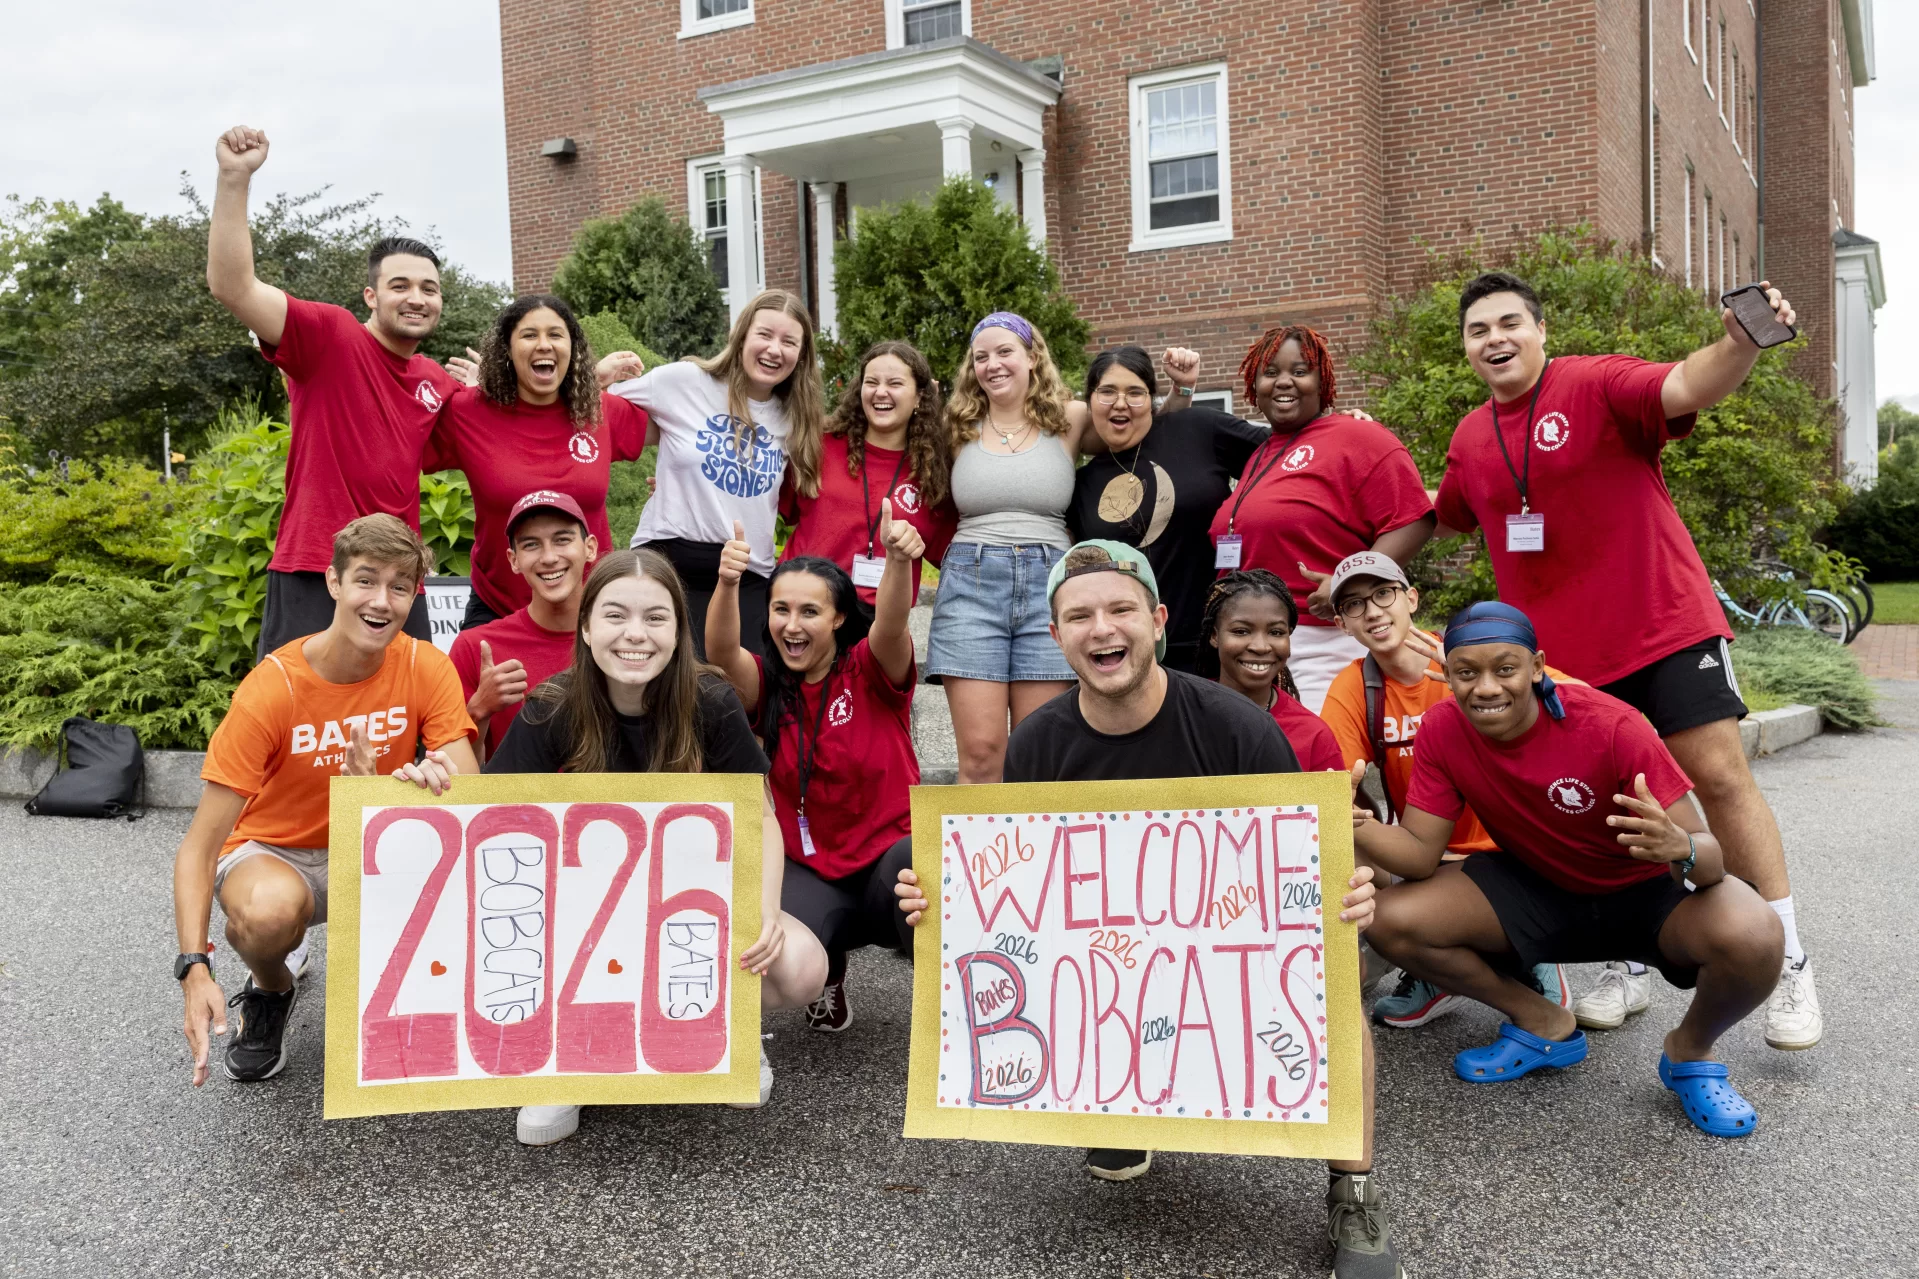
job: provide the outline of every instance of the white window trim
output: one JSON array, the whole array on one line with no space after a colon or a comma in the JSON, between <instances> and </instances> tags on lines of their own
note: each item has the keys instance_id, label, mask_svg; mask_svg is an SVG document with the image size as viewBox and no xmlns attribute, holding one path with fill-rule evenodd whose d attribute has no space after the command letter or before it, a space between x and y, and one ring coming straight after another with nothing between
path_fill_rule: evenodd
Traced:
<instances>
[{"instance_id":1,"label":"white window trim","mask_svg":"<svg viewBox=\"0 0 1919 1279\"><path fill-rule=\"evenodd\" d=\"M686 163L686 185L688 205L688 221L698 239L705 242L704 215L705 209L704 180L706 173L722 169L724 157L719 154L689 159ZM756 164L751 169L754 186L755 208L751 214L753 224L749 230L753 240L755 277L747 294L748 298L763 289L765 276L763 217L759 216L764 207L762 169ZM735 233L736 225L733 220L733 211L728 208L728 235ZM722 291L722 300L730 305L734 285Z\"/></svg>"},{"instance_id":2,"label":"white window trim","mask_svg":"<svg viewBox=\"0 0 1919 1279\"><path fill-rule=\"evenodd\" d=\"M1233 404L1233 392L1229 389L1197 391L1191 397L1191 405L1209 407L1230 415L1234 413Z\"/></svg>"},{"instance_id":3,"label":"white window trim","mask_svg":"<svg viewBox=\"0 0 1919 1279\"><path fill-rule=\"evenodd\" d=\"M1695 169L1689 160L1684 164L1685 178L1682 215L1683 247L1683 270L1685 285L1689 288L1694 286L1694 263L1693 220Z\"/></svg>"},{"instance_id":4,"label":"white window trim","mask_svg":"<svg viewBox=\"0 0 1919 1279\"><path fill-rule=\"evenodd\" d=\"M1710 0L1700 0L1700 20L1699 47L1695 60L1700 65L1702 82L1709 96L1713 95L1710 60L1711 20Z\"/></svg>"},{"instance_id":5,"label":"white window trim","mask_svg":"<svg viewBox=\"0 0 1919 1279\"><path fill-rule=\"evenodd\" d=\"M756 10L750 0L747 8L741 11L705 19L698 18L698 0L680 0L681 27L676 38L686 39L741 26L754 24Z\"/></svg>"},{"instance_id":6,"label":"white window trim","mask_svg":"<svg viewBox=\"0 0 1919 1279\"><path fill-rule=\"evenodd\" d=\"M1129 110L1131 169L1132 237L1128 252L1141 252L1188 245L1229 241L1233 238L1232 210L1229 91L1227 65L1221 61L1140 75L1129 79ZM1150 171L1147 158L1145 95L1148 90L1208 78L1216 79L1216 97L1220 217L1216 222L1155 231L1150 228Z\"/></svg>"},{"instance_id":7,"label":"white window trim","mask_svg":"<svg viewBox=\"0 0 1919 1279\"><path fill-rule=\"evenodd\" d=\"M1695 51L1692 31L1693 7L1696 0L1681 0L1682 31L1684 47L1696 64L1699 60L1697 51Z\"/></svg>"},{"instance_id":8,"label":"white window trim","mask_svg":"<svg viewBox=\"0 0 1919 1279\"><path fill-rule=\"evenodd\" d=\"M1715 74L1718 90L1717 94L1719 115L1722 125L1727 125L1725 73L1726 69L1726 24L1722 16L1717 26L1716 35L1716 70Z\"/></svg>"},{"instance_id":9,"label":"white window trim","mask_svg":"<svg viewBox=\"0 0 1919 1279\"><path fill-rule=\"evenodd\" d=\"M905 48L904 29L904 7L900 0L884 0L884 14L887 50ZM973 35L972 10L971 0L960 0L961 34L968 37Z\"/></svg>"},{"instance_id":10,"label":"white window trim","mask_svg":"<svg viewBox=\"0 0 1919 1279\"><path fill-rule=\"evenodd\" d=\"M1736 154L1743 155L1738 124L1738 114L1739 100L1743 93L1743 85L1740 73L1738 52L1736 46L1732 52L1731 63L1733 70L1733 84L1732 89L1722 110L1722 120L1726 123Z\"/></svg>"}]
</instances>

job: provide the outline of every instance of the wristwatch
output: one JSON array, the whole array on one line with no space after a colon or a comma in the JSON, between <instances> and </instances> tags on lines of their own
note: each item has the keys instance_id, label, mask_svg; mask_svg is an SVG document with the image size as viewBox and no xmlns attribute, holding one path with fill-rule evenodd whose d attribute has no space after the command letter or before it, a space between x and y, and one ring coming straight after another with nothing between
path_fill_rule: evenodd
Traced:
<instances>
[{"instance_id":1,"label":"wristwatch","mask_svg":"<svg viewBox=\"0 0 1919 1279\"><path fill-rule=\"evenodd\" d=\"M1189 398L1194 395L1194 388L1182 385L1175 388L1176 394Z\"/></svg>"},{"instance_id":2,"label":"wristwatch","mask_svg":"<svg viewBox=\"0 0 1919 1279\"><path fill-rule=\"evenodd\" d=\"M205 965L210 977L212 972L209 956L204 953L181 953L176 958L174 965L174 976L177 981L184 981L193 965Z\"/></svg>"}]
</instances>

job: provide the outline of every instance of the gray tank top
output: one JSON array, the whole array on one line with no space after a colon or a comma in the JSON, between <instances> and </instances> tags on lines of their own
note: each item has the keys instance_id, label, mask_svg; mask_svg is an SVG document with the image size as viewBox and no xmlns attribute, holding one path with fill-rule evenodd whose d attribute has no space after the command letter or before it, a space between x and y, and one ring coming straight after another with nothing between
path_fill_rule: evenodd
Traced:
<instances>
[{"instance_id":1,"label":"gray tank top","mask_svg":"<svg viewBox=\"0 0 1919 1279\"><path fill-rule=\"evenodd\" d=\"M1063 551L1073 544L1063 516L1074 494L1075 467L1060 437L1042 434L1034 444L1017 454L989 453L978 439L962 446L951 470L951 494L961 517L953 541L1002 546L1045 545Z\"/></svg>"}]
</instances>

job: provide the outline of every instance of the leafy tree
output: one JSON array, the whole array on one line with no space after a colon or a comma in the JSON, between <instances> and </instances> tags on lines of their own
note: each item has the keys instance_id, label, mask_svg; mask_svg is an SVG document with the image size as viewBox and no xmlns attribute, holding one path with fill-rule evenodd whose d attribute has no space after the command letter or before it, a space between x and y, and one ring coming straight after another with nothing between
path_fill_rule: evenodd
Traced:
<instances>
[{"instance_id":1,"label":"leafy tree","mask_svg":"<svg viewBox=\"0 0 1919 1279\"><path fill-rule=\"evenodd\" d=\"M1478 249L1430 260L1427 284L1386 304L1371 328L1370 341L1350 364L1369 381L1370 410L1403 437L1429 484L1438 484L1454 427L1488 394L1465 360L1456 314L1463 285L1483 269L1509 269L1535 287L1545 312L1548 355L1620 353L1656 361L1676 361L1724 335L1717 312L1682 282L1583 228L1544 232L1495 258ZM1763 595L1781 587L1757 562L1772 556L1822 578L1838 570L1816 535L1836 513L1838 492L1832 466L1834 410L1789 368L1798 343L1766 351L1745 383L1721 404L1701 414L1695 432L1664 450L1664 472L1678 508L1709 571L1735 595ZM1493 577L1481 547L1470 570L1441 583L1430 599L1433 615L1492 593ZM1457 540L1432 544L1420 566L1429 581L1438 576L1435 562L1463 549Z\"/></svg>"},{"instance_id":2,"label":"leafy tree","mask_svg":"<svg viewBox=\"0 0 1919 1279\"><path fill-rule=\"evenodd\" d=\"M1899 440L1913 437L1919 427L1919 415L1896 400L1889 399L1880 406L1877 416L1879 448L1884 449Z\"/></svg>"},{"instance_id":3,"label":"leafy tree","mask_svg":"<svg viewBox=\"0 0 1919 1279\"><path fill-rule=\"evenodd\" d=\"M171 426L176 448L197 446L226 405L250 399L278 412L286 403L281 379L205 286L208 211L188 184L189 214L149 217L130 212L107 196L85 211L71 204L15 201L0 223L0 361L0 425L18 439L23 462L40 466L49 454L156 457L164 428ZM343 305L364 319L365 251L377 237L401 229L370 215L371 199L326 206L317 195L275 197L251 212L256 272L296 296ZM504 301L503 292L448 263L441 272L446 305L441 325L422 350L440 360L477 342Z\"/></svg>"},{"instance_id":4,"label":"leafy tree","mask_svg":"<svg viewBox=\"0 0 1919 1279\"><path fill-rule=\"evenodd\" d=\"M1898 581L1919 580L1919 433L1907 434L1902 426L1897 441L1881 451L1878 480L1871 488L1852 495L1829 532L1834 544L1863 563L1868 574L1877 580ZM1883 428L1887 417L1882 407L1880 420Z\"/></svg>"},{"instance_id":5,"label":"leafy tree","mask_svg":"<svg viewBox=\"0 0 1919 1279\"><path fill-rule=\"evenodd\" d=\"M829 391L845 384L861 352L874 341L903 338L915 344L927 357L937 378L949 385L967 352L972 324L993 310L1010 310L1025 316L1044 336L1070 387L1083 377L1089 329L1062 290L1057 271L1044 252L1033 246L1020 219L981 183L956 178L946 183L929 203L909 202L877 212L861 212L854 237L840 243L835 251L839 339L825 347Z\"/></svg>"},{"instance_id":6,"label":"leafy tree","mask_svg":"<svg viewBox=\"0 0 1919 1279\"><path fill-rule=\"evenodd\" d=\"M588 220L579 230L572 250L555 273L552 288L581 314L608 312L649 347L674 360L689 354L710 355L722 345L730 320L701 243L685 220L670 215L660 197L648 197L617 218Z\"/></svg>"}]
</instances>

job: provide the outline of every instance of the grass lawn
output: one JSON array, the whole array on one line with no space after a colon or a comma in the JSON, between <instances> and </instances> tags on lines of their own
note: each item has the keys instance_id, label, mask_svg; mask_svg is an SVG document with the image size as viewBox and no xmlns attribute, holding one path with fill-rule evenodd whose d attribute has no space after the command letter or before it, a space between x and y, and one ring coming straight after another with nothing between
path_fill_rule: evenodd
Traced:
<instances>
[{"instance_id":1,"label":"grass lawn","mask_svg":"<svg viewBox=\"0 0 1919 1279\"><path fill-rule=\"evenodd\" d=\"M1873 624L1919 624L1919 582L1879 583L1871 583L1875 604Z\"/></svg>"},{"instance_id":2,"label":"grass lawn","mask_svg":"<svg viewBox=\"0 0 1919 1279\"><path fill-rule=\"evenodd\" d=\"M1749 711L1755 713L1779 709L1793 703L1793 699L1758 688L1743 688L1742 699L1746 704Z\"/></svg>"}]
</instances>

